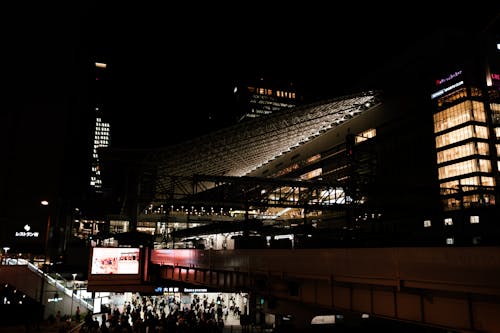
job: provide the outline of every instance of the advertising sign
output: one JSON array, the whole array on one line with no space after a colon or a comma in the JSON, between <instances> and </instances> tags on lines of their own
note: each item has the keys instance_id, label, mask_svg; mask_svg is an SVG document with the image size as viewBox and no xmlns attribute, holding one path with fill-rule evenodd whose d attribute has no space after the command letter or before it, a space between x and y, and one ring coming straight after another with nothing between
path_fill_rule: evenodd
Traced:
<instances>
[{"instance_id":1,"label":"advertising sign","mask_svg":"<svg viewBox=\"0 0 500 333\"><path fill-rule=\"evenodd\" d=\"M139 262L140 248L94 248L92 255L91 274L139 274Z\"/></svg>"}]
</instances>

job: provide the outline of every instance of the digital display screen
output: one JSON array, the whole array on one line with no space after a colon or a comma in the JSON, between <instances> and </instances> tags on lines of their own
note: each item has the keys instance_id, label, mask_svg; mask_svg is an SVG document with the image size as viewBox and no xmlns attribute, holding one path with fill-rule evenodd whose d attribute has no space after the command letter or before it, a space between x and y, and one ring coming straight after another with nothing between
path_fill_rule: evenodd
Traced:
<instances>
[{"instance_id":1,"label":"digital display screen","mask_svg":"<svg viewBox=\"0 0 500 333\"><path fill-rule=\"evenodd\" d=\"M139 274L139 262L140 248L93 248L91 270L91 274Z\"/></svg>"}]
</instances>

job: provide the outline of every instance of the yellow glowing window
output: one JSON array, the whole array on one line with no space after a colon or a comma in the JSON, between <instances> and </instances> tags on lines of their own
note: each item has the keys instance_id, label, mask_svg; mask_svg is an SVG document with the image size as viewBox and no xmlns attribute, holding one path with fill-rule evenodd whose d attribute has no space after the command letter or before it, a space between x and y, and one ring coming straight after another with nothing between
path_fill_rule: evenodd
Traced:
<instances>
[{"instance_id":1,"label":"yellow glowing window","mask_svg":"<svg viewBox=\"0 0 500 333\"><path fill-rule=\"evenodd\" d=\"M490 161L486 160L481 160L474 159L470 160L464 161L438 168L438 173L439 179L444 179L452 177L455 177L480 171L485 172L491 172L491 165Z\"/></svg>"},{"instance_id":2,"label":"yellow glowing window","mask_svg":"<svg viewBox=\"0 0 500 333\"><path fill-rule=\"evenodd\" d=\"M436 147L438 148L453 144L460 141L466 140L472 138L488 138L488 131L487 127L483 126L475 126L469 125L450 132L445 134L440 135L436 137Z\"/></svg>"},{"instance_id":3,"label":"yellow glowing window","mask_svg":"<svg viewBox=\"0 0 500 333\"><path fill-rule=\"evenodd\" d=\"M480 102L474 101L465 101L449 108L434 114L434 129L435 133L445 130L464 123L470 121L474 120L480 122L486 122L486 114L484 108L484 104Z\"/></svg>"}]
</instances>

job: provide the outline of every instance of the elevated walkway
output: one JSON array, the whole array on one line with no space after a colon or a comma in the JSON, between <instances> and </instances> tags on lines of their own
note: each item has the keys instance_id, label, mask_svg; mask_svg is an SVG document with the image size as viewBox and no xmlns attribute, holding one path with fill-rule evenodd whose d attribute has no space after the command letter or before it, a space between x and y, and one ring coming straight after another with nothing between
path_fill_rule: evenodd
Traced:
<instances>
[{"instance_id":1,"label":"elevated walkway","mask_svg":"<svg viewBox=\"0 0 500 333\"><path fill-rule=\"evenodd\" d=\"M301 309L305 306L318 309L307 314L300 310L294 314L297 322L310 323L314 315L343 311L363 313L375 317L395 320L463 332L500 332L500 247L410 247L404 248L281 249L211 250L180 249L170 250L152 250L151 263L159 265L161 278L170 281L183 282L223 290L247 290L265 300L263 310L267 313L288 313L294 311L289 304L299 304L294 309Z\"/></svg>"}]
</instances>

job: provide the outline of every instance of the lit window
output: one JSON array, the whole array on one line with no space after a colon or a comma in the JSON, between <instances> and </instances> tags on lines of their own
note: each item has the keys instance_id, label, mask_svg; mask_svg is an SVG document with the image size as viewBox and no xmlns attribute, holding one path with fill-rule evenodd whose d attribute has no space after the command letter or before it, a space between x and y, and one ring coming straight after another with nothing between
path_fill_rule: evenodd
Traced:
<instances>
[{"instance_id":1,"label":"lit window","mask_svg":"<svg viewBox=\"0 0 500 333\"><path fill-rule=\"evenodd\" d=\"M453 245L454 243L454 238L447 238L446 240L446 244L449 245Z\"/></svg>"},{"instance_id":2,"label":"lit window","mask_svg":"<svg viewBox=\"0 0 500 333\"><path fill-rule=\"evenodd\" d=\"M424 227L431 227L431 220L424 220Z\"/></svg>"},{"instance_id":3,"label":"lit window","mask_svg":"<svg viewBox=\"0 0 500 333\"><path fill-rule=\"evenodd\" d=\"M475 224L479 223L479 216L470 216L470 222L471 224Z\"/></svg>"},{"instance_id":4,"label":"lit window","mask_svg":"<svg viewBox=\"0 0 500 333\"><path fill-rule=\"evenodd\" d=\"M444 223L446 225L453 225L453 221L452 218L445 218Z\"/></svg>"}]
</instances>

